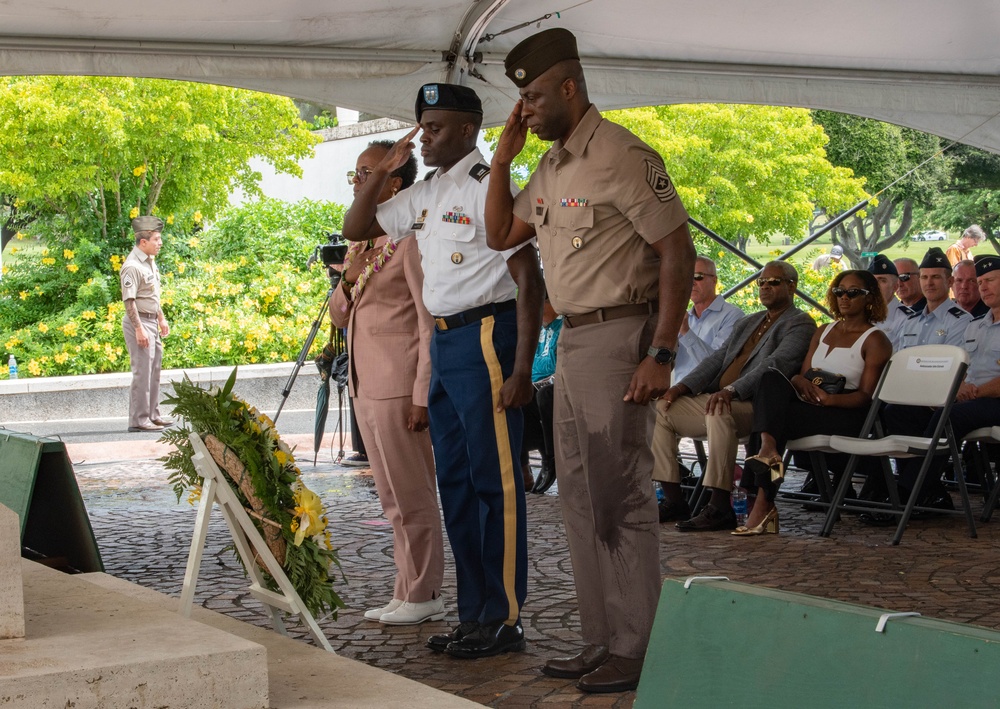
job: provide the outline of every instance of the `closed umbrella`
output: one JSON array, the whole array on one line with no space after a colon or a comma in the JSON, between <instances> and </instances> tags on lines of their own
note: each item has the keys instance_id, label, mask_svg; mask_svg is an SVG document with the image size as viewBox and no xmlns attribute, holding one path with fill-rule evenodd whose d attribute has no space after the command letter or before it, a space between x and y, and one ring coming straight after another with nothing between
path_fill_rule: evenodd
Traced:
<instances>
[{"instance_id":1,"label":"closed umbrella","mask_svg":"<svg viewBox=\"0 0 1000 709\"><path fill-rule=\"evenodd\" d=\"M347 384L348 368L348 357L342 332L334 329L334 334L316 361L316 365L319 370L321 380L317 393L314 433L314 465L316 464L325 431L328 414L332 380L337 386L338 420L337 428L340 438L340 450L338 459L343 457L344 433L342 416L343 396Z\"/></svg>"}]
</instances>

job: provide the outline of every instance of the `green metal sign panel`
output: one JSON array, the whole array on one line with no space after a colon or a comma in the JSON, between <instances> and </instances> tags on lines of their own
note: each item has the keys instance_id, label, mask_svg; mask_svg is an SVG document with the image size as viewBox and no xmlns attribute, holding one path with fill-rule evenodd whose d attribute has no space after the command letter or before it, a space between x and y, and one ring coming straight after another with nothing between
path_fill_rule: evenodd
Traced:
<instances>
[{"instance_id":1,"label":"green metal sign panel","mask_svg":"<svg viewBox=\"0 0 1000 709\"><path fill-rule=\"evenodd\" d=\"M727 581L697 580L687 589L683 581L668 579L664 584L634 708L641 709L676 707L685 709L735 707L742 709L840 709L851 707L878 709L998 706L995 673L1000 663L1000 633L979 627L918 617L887 618L881 631L877 629L886 611Z\"/></svg>"},{"instance_id":2,"label":"green metal sign panel","mask_svg":"<svg viewBox=\"0 0 1000 709\"><path fill-rule=\"evenodd\" d=\"M22 550L30 550L31 555L53 560L55 566L83 572L103 571L103 565L90 522L65 445L61 441L12 432L0 431L0 503L16 512L20 519Z\"/></svg>"}]
</instances>

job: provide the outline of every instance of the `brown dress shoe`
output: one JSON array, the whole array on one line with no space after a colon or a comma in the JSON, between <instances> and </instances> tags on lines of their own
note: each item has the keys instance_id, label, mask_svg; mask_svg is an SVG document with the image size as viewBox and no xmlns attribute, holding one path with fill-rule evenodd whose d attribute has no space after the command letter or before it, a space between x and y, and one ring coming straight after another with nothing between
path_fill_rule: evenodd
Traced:
<instances>
[{"instance_id":1,"label":"brown dress shoe","mask_svg":"<svg viewBox=\"0 0 1000 709\"><path fill-rule=\"evenodd\" d=\"M580 678L577 684L577 688L583 691L593 693L609 693L631 691L637 689L644 659L623 658L619 656L611 655L600 667Z\"/></svg>"},{"instance_id":2,"label":"brown dress shoe","mask_svg":"<svg viewBox=\"0 0 1000 709\"><path fill-rule=\"evenodd\" d=\"M610 657L607 646L588 645L583 651L572 657L557 658L547 661L542 668L542 673L552 677L571 679L578 679L600 667Z\"/></svg>"}]
</instances>

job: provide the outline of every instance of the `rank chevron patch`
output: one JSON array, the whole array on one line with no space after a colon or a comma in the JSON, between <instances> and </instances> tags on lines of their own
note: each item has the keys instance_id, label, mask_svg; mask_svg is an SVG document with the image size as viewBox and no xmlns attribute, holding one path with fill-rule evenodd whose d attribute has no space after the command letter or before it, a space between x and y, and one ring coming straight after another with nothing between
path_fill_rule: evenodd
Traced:
<instances>
[{"instance_id":1,"label":"rank chevron patch","mask_svg":"<svg viewBox=\"0 0 1000 709\"><path fill-rule=\"evenodd\" d=\"M676 197L676 191L663 166L647 160L647 180L657 198L662 202L668 202Z\"/></svg>"}]
</instances>

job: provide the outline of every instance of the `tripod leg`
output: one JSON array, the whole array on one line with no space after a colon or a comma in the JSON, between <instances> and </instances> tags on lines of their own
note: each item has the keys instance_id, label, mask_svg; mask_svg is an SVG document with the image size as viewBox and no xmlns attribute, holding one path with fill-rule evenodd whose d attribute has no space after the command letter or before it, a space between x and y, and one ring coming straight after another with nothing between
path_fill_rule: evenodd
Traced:
<instances>
[{"instance_id":1,"label":"tripod leg","mask_svg":"<svg viewBox=\"0 0 1000 709\"><path fill-rule=\"evenodd\" d=\"M299 372L310 350L323 319L328 310L334 290L332 286L328 291L323 304L316 318L313 322L309 333L305 341L282 392L282 399L273 418L276 423L286 402Z\"/></svg>"}]
</instances>

